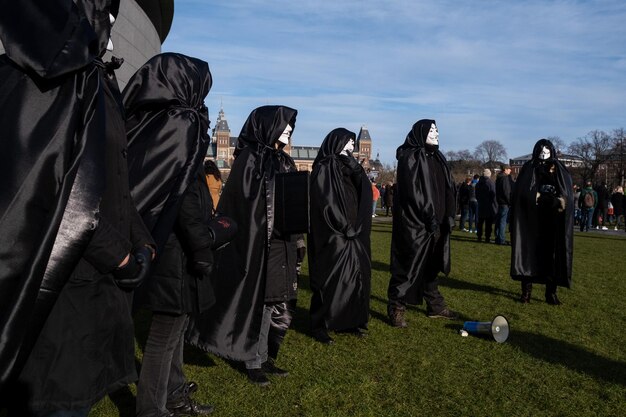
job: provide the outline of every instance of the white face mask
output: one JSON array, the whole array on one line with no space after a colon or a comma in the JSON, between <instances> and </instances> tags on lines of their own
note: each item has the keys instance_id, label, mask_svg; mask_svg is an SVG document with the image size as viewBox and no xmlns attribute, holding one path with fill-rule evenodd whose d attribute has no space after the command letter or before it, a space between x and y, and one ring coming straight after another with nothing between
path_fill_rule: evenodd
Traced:
<instances>
[{"instance_id":1,"label":"white face mask","mask_svg":"<svg viewBox=\"0 0 626 417\"><path fill-rule=\"evenodd\" d=\"M343 155L348 155L348 152L352 153L354 149L354 144L355 144L353 139L350 139L346 145L344 147L340 154Z\"/></svg>"},{"instance_id":2,"label":"white face mask","mask_svg":"<svg viewBox=\"0 0 626 417\"><path fill-rule=\"evenodd\" d=\"M111 38L109 38L106 49L109 51L113 51L113 44ZM115 18L112 14L109 14L109 17L111 26L113 26L114 23L116 19Z\"/></svg>"},{"instance_id":3,"label":"white face mask","mask_svg":"<svg viewBox=\"0 0 626 417\"><path fill-rule=\"evenodd\" d=\"M279 138L278 141L286 145L289 144L289 141L293 128L289 125L288 124L284 131Z\"/></svg>"},{"instance_id":4,"label":"white face mask","mask_svg":"<svg viewBox=\"0 0 626 417\"><path fill-rule=\"evenodd\" d=\"M539 155L539 159L544 160L546 160L550 158L551 154L550 150L547 147L543 146L541 151Z\"/></svg>"},{"instance_id":5,"label":"white face mask","mask_svg":"<svg viewBox=\"0 0 626 417\"><path fill-rule=\"evenodd\" d=\"M437 126L433 123L429 131L428 135L426 139L426 144L433 145L439 145L439 136Z\"/></svg>"}]
</instances>

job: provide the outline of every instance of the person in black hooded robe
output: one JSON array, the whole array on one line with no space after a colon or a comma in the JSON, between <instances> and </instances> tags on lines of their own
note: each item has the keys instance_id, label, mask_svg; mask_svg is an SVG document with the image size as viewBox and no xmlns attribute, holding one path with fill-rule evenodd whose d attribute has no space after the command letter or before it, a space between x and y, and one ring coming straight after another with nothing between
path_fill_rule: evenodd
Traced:
<instances>
[{"instance_id":1,"label":"person in black hooded robe","mask_svg":"<svg viewBox=\"0 0 626 417\"><path fill-rule=\"evenodd\" d=\"M274 226L274 187L276 174L297 170L293 160L283 149L295 125L297 111L286 106L262 106L252 111L241 130L234 155L235 159L217 208L219 212L232 218L239 225L235 239L216 256L215 276L225 278L214 281L216 304L205 314L192 317L187 336L189 343L225 358L245 363L249 380L264 387L269 384L266 374L286 376L287 372L274 365L280 346L292 319L297 293L297 236L281 234Z\"/></svg>"},{"instance_id":2,"label":"person in black hooded robe","mask_svg":"<svg viewBox=\"0 0 626 417\"><path fill-rule=\"evenodd\" d=\"M414 124L404 143L397 151L398 168L397 173L397 188L394 197L390 271L391 275L388 290L388 314L391 324L395 327L407 327L404 316L407 304L421 304L423 298L426 302L428 317L454 319L457 315L447 308L444 298L438 289L437 275L440 271L447 275L450 270L450 233L454 224L455 204L455 187L445 158L439 150L438 130L434 120L420 120Z\"/></svg>"},{"instance_id":3,"label":"person in black hooded robe","mask_svg":"<svg viewBox=\"0 0 626 417\"><path fill-rule=\"evenodd\" d=\"M136 303L152 311L151 323L144 349L141 369L137 390L136 417L157 417L170 415L207 415L213 410L212 406L199 404L189 397L197 385L186 381L183 369L184 334L190 313L206 311L214 301L212 286L208 276L213 263L212 246L215 241L208 224L212 216L213 204L205 181L202 163L210 142L208 134L209 122L204 100L212 85L212 79L207 62L180 54L164 53L153 57L132 76L124 91L124 104L126 108L129 148L129 164L131 191L141 216L157 242L159 255L156 260L151 275L135 294Z\"/></svg>"},{"instance_id":4,"label":"person in black hooded robe","mask_svg":"<svg viewBox=\"0 0 626 417\"><path fill-rule=\"evenodd\" d=\"M100 58L106 50L112 25L119 3L108 0L92 1L53 0L48 2L1 2L0 35L8 54L0 58L0 127L2 131L1 174L3 185L0 233L12 242L1 247L2 345L3 381L15 415L30 415L28 408L40 416L52 413L86 415L92 405L106 394L135 380L134 357L134 334L130 308L130 291L146 276L153 253L152 239L138 215L129 194L125 153L126 139L119 92L113 71L121 61L104 64Z\"/></svg>"},{"instance_id":5,"label":"person in black hooded robe","mask_svg":"<svg viewBox=\"0 0 626 417\"><path fill-rule=\"evenodd\" d=\"M310 307L312 335L321 343L333 343L327 330L348 331L362 336L362 329L367 329L371 280L371 259L370 238L372 190L365 171L352 154L356 134L341 127L330 132L324 140L314 162L310 183L311 213L311 230L308 236L310 283L313 294Z\"/></svg>"},{"instance_id":6,"label":"person in black hooded robe","mask_svg":"<svg viewBox=\"0 0 626 417\"><path fill-rule=\"evenodd\" d=\"M512 246L510 275L513 279L521 281L522 294L520 300L523 304L530 302L533 283L545 284L545 299L548 304L557 305L561 303L556 294L557 286L570 288L571 284L573 251L574 197L571 177L566 167L559 161L553 144L548 139L541 139L535 144L531 160L524 164L518 176L512 197L511 229L511 242Z\"/></svg>"}]
</instances>

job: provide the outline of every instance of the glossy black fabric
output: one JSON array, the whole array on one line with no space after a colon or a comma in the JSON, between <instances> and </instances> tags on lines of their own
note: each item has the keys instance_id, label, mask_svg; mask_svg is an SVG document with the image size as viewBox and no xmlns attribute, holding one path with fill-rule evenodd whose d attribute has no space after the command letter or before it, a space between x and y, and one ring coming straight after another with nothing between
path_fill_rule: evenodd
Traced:
<instances>
[{"instance_id":1,"label":"glossy black fabric","mask_svg":"<svg viewBox=\"0 0 626 417\"><path fill-rule=\"evenodd\" d=\"M207 62L177 53L163 53L152 58L131 77L123 93L123 100L127 115L126 123L129 145L129 164L131 191L139 212L157 242L157 259L152 275L137 291L137 301L154 311L182 314L206 307L212 303L212 292L209 281L200 280L190 269L195 252L209 248L211 244L207 224L213 208L208 191L199 187L199 174L210 140L208 133L209 122L204 100L212 85L212 79Z\"/></svg>"},{"instance_id":2,"label":"glossy black fabric","mask_svg":"<svg viewBox=\"0 0 626 417\"><path fill-rule=\"evenodd\" d=\"M132 195L141 216L157 242L158 252L162 249L174 225L183 194L192 181L205 156L210 140L207 132L209 127L208 112L203 102L213 84L207 62L177 53L165 53L153 57L137 71L129 81L123 92L123 100L127 116L127 130L129 145L129 172Z\"/></svg>"},{"instance_id":3,"label":"glossy black fabric","mask_svg":"<svg viewBox=\"0 0 626 417\"><path fill-rule=\"evenodd\" d=\"M449 217L454 215L455 190L447 163L442 153L438 150L428 152L425 146L425 140L434 120L420 120L414 124L403 145L398 148L397 153L398 166L397 175L397 187L394 196L391 253L391 277L388 292L390 300L413 304L421 303L425 272L433 268L448 275L450 268L450 240ZM445 189L436 189L434 175L429 168L429 158L439 164L444 177ZM436 193L445 195L445 210L443 225L437 221L438 214L435 207ZM436 245L436 231L440 232L441 243Z\"/></svg>"},{"instance_id":4,"label":"glossy black fabric","mask_svg":"<svg viewBox=\"0 0 626 417\"><path fill-rule=\"evenodd\" d=\"M95 41L110 32L110 24L99 26L99 32L90 25L91 17L78 1L78 7L70 0L54 0L43 2L25 0L18 2L3 1L0 5L0 37L8 53L0 57L0 177L1 184L0 211L0 235L5 239L0 247L0 360L2 364L0 383L4 383L11 373L17 373L25 360L60 292L84 250L98 222L98 204L103 191L104 179L105 114L102 84L102 64L93 60L102 52ZM107 16L111 8L110 0L94 1L90 10Z\"/></svg>"},{"instance_id":5,"label":"glossy black fabric","mask_svg":"<svg viewBox=\"0 0 626 417\"><path fill-rule=\"evenodd\" d=\"M311 306L311 324L313 329L324 328L335 330L342 330L360 327L367 328L371 282L371 261L370 242L372 189L369 181L363 169L353 157L339 155L350 139L356 140L356 134L340 127L330 132L323 141L313 167L310 186L311 200L311 231L308 236L308 244L310 283L313 294Z\"/></svg>"},{"instance_id":6,"label":"glossy black fabric","mask_svg":"<svg viewBox=\"0 0 626 417\"><path fill-rule=\"evenodd\" d=\"M275 173L295 170L294 160L281 149L275 149L274 145L288 124L295 128L296 110L282 106L263 106L252 111L245 123L238 138L236 156L228 180L220 198L217 210L233 219L238 224L238 233L232 242L217 254L213 283L216 295L216 304L204 314L192 317L187 335L188 342L203 349L233 360L244 361L254 359L257 349L267 282L272 276L267 272L270 244L275 237L273 225L273 186ZM295 246L289 237L282 237L283 242L289 238L289 245Z\"/></svg>"},{"instance_id":7,"label":"glossy black fabric","mask_svg":"<svg viewBox=\"0 0 626 417\"><path fill-rule=\"evenodd\" d=\"M511 255L511 277L516 280L526 280L537 283L552 284L569 288L571 284L573 249L574 200L571 177L566 167L555 157L556 153L553 145L548 139L541 139L534 146L532 159L524 164L519 174L514 188L510 226L512 250ZM555 205L550 208L538 203L537 194L542 183L552 182L556 189L556 196L565 199L565 210L560 213ZM538 156L543 146L547 146L551 150L552 159L542 163ZM539 179L543 175L542 171L546 164L553 164L556 171L545 180Z\"/></svg>"}]
</instances>

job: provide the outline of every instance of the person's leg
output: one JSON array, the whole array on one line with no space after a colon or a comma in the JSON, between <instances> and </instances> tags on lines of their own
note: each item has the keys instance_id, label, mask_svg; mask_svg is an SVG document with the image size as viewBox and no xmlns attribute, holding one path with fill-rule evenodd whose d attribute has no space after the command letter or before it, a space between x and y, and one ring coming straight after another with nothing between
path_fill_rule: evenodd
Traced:
<instances>
[{"instance_id":1,"label":"person's leg","mask_svg":"<svg viewBox=\"0 0 626 417\"><path fill-rule=\"evenodd\" d=\"M494 218L493 216L490 217L485 219L485 242L489 243L491 240Z\"/></svg>"},{"instance_id":2,"label":"person's leg","mask_svg":"<svg viewBox=\"0 0 626 417\"><path fill-rule=\"evenodd\" d=\"M529 280L522 280L521 283L521 289L522 293L520 298L520 302L523 303L530 303L531 296L532 290L532 282Z\"/></svg>"},{"instance_id":3,"label":"person's leg","mask_svg":"<svg viewBox=\"0 0 626 417\"><path fill-rule=\"evenodd\" d=\"M593 215L594 211L591 207L591 209L587 209L587 230L588 230L592 229L594 216Z\"/></svg>"},{"instance_id":4,"label":"person's leg","mask_svg":"<svg viewBox=\"0 0 626 417\"><path fill-rule=\"evenodd\" d=\"M485 222L485 218L483 218L479 217L477 222L476 224L477 236L477 240L480 241L481 241L483 234L483 227Z\"/></svg>"},{"instance_id":5,"label":"person's leg","mask_svg":"<svg viewBox=\"0 0 626 417\"><path fill-rule=\"evenodd\" d=\"M545 295L546 302L551 305L560 305L561 303L556 294L557 288L556 284L550 282L546 284Z\"/></svg>"},{"instance_id":6,"label":"person's leg","mask_svg":"<svg viewBox=\"0 0 626 417\"><path fill-rule=\"evenodd\" d=\"M470 209L470 213L469 228L470 232L474 232L475 233L477 232L478 214L478 206L476 201L471 201L469 205Z\"/></svg>"},{"instance_id":7,"label":"person's leg","mask_svg":"<svg viewBox=\"0 0 626 417\"><path fill-rule=\"evenodd\" d=\"M176 316L158 313L153 313L151 324L144 352L137 390L136 413L137 417L149 417L166 415L168 412L166 406L168 395L168 386L174 353L180 345L181 335L187 322L187 315Z\"/></svg>"}]
</instances>

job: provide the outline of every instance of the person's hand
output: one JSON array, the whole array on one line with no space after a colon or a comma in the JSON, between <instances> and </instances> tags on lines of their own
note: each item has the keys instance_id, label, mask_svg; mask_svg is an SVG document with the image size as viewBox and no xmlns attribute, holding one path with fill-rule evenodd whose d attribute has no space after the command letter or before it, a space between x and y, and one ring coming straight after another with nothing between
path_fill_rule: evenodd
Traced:
<instances>
[{"instance_id":1,"label":"person's hand","mask_svg":"<svg viewBox=\"0 0 626 417\"><path fill-rule=\"evenodd\" d=\"M210 276L213 270L214 265L214 261L212 251L208 251L203 253L203 260L197 260L193 263L193 267L199 279L203 279Z\"/></svg>"},{"instance_id":2,"label":"person's hand","mask_svg":"<svg viewBox=\"0 0 626 417\"><path fill-rule=\"evenodd\" d=\"M439 225L436 221L427 226L427 231L434 236L435 241L439 240L441 233Z\"/></svg>"},{"instance_id":3,"label":"person's hand","mask_svg":"<svg viewBox=\"0 0 626 417\"><path fill-rule=\"evenodd\" d=\"M152 261L152 251L147 247L143 246L134 249L124 260L128 259L126 263L122 262L120 267L116 268L112 273L116 284L119 288L130 291L136 288L146 279L149 274Z\"/></svg>"}]
</instances>

